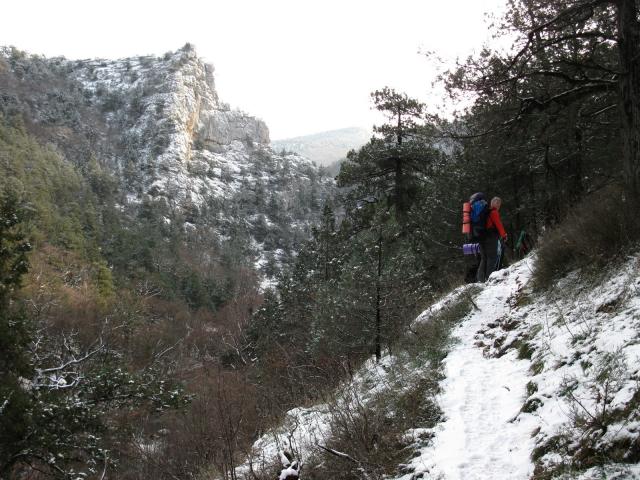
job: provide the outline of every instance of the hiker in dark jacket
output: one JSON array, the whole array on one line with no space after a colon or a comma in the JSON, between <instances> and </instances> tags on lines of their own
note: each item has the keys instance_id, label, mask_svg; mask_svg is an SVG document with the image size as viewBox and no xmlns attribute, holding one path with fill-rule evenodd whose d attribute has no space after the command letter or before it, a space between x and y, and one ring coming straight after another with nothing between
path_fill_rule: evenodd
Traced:
<instances>
[{"instance_id":1,"label":"hiker in dark jacket","mask_svg":"<svg viewBox=\"0 0 640 480\"><path fill-rule=\"evenodd\" d=\"M477 282L485 282L488 278L498 267L499 258L498 251L500 242L506 242L507 235L502 224L499 212L502 202L500 198L495 197L491 200L489 213L486 224L486 234L479 241L480 247L481 261L477 273Z\"/></svg>"}]
</instances>

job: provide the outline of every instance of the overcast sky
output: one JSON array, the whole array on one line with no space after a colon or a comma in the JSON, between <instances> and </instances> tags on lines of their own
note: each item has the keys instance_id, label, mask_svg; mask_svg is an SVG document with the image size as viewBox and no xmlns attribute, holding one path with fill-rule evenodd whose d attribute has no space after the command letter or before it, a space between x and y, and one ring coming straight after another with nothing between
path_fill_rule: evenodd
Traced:
<instances>
[{"instance_id":1,"label":"overcast sky","mask_svg":"<svg viewBox=\"0 0 640 480\"><path fill-rule=\"evenodd\" d=\"M431 83L436 71L434 65L422 52L433 51L449 62L478 50L490 38L484 13L500 13L506 0L199 0L166 1L128 0L91 1L87 0L5 0L0 5L1 16L0 45L12 45L32 53L71 58L114 58L150 54L162 55L191 41L205 61L215 64L218 93L222 100L266 121L273 140L351 126L370 128L376 119L371 109L369 92L387 85L433 104L438 96L431 92Z\"/></svg>"}]
</instances>

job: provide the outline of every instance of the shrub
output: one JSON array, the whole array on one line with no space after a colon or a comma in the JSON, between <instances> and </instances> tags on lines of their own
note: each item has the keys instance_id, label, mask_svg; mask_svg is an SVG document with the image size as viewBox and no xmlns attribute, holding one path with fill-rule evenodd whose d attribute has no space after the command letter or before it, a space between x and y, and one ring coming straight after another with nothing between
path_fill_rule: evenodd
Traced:
<instances>
[{"instance_id":1,"label":"shrub","mask_svg":"<svg viewBox=\"0 0 640 480\"><path fill-rule=\"evenodd\" d=\"M254 428L257 423L256 394L255 389L241 371L226 372L215 366L207 366L194 373L192 383L193 402L188 410L166 417L167 427L171 434L159 438L160 448L143 455L142 465L138 464L132 468L147 470L146 476L137 478L237 478L234 469L247 454L255 433ZM154 425L149 425L148 429L153 430Z\"/></svg>"},{"instance_id":2,"label":"shrub","mask_svg":"<svg viewBox=\"0 0 640 480\"><path fill-rule=\"evenodd\" d=\"M480 289L473 285L463 292L457 297L427 319L415 325L407 338L403 340L403 348L420 362L429 361L434 365L438 364L446 355L450 341L449 336L451 329L474 309L473 297Z\"/></svg>"},{"instance_id":3,"label":"shrub","mask_svg":"<svg viewBox=\"0 0 640 480\"><path fill-rule=\"evenodd\" d=\"M122 108L124 104L124 101L120 93L116 92L110 92L106 94L106 95L102 103L101 108L103 113L115 112Z\"/></svg>"},{"instance_id":4,"label":"shrub","mask_svg":"<svg viewBox=\"0 0 640 480\"><path fill-rule=\"evenodd\" d=\"M310 480L330 478L334 480L347 480L355 478L367 478L374 480L385 478L397 472L398 465L410 457L417 439L407 434L408 430L416 427L433 428L441 418L441 412L437 404L433 399L438 390L438 380L436 372L431 372L423 378L402 389L392 388L377 395L372 399L366 399L354 389L346 392L332 407L331 430L331 437L327 445L320 445L322 452L307 463L307 472L305 476Z\"/></svg>"},{"instance_id":5,"label":"shrub","mask_svg":"<svg viewBox=\"0 0 640 480\"><path fill-rule=\"evenodd\" d=\"M626 198L622 190L616 186L611 186L589 196L577 206L567 218L544 237L538 251L538 258L534 268L533 281L538 288L548 288L554 280L574 269L591 266L597 268L603 265L640 241L640 224L636 221L638 209L638 200Z\"/></svg>"},{"instance_id":6,"label":"shrub","mask_svg":"<svg viewBox=\"0 0 640 480\"><path fill-rule=\"evenodd\" d=\"M533 347L526 341L523 341L519 344L518 349L518 359L528 359L530 360L534 351Z\"/></svg>"},{"instance_id":7,"label":"shrub","mask_svg":"<svg viewBox=\"0 0 640 480\"><path fill-rule=\"evenodd\" d=\"M439 393L439 382L442 378L440 365L448 350L451 330L473 309L473 297L478 291L477 287L470 287L429 317L415 325L411 332L402 340L397 357L400 363L391 367L399 370L389 378L404 379L385 386L384 390L367 399L355 389L346 392L344 397L338 399L332 409L331 434L327 444L328 449L310 461L306 475L310 480L329 478L336 480L358 478L380 479L398 473L398 465L415 453L415 448L430 439L427 429L421 434L427 437L414 438L407 433L415 428L432 429L441 419L442 413L434 397ZM427 367L419 378L413 378L401 370L412 364Z\"/></svg>"},{"instance_id":8,"label":"shrub","mask_svg":"<svg viewBox=\"0 0 640 480\"><path fill-rule=\"evenodd\" d=\"M640 394L637 389L633 396L625 406L612 407L616 396L629 382L629 366L621 349L604 355L596 362L587 378L582 381L572 377L565 379L562 385L562 395L568 399L570 424L556 435L539 444L533 451L532 458L537 465L535 479L556 478L559 473L571 473L575 475L595 466L634 463L640 458L637 439L626 435L619 435L621 429L617 426L626 424L636 418ZM563 460L558 463L552 462L548 464L540 461L546 454L554 454ZM522 411L533 410L538 407L533 397L525 405Z\"/></svg>"}]
</instances>

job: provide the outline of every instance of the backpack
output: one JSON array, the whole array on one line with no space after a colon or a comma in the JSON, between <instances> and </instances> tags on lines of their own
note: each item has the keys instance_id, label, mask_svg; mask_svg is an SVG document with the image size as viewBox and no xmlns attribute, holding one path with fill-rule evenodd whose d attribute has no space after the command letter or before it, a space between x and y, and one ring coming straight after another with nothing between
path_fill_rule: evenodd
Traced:
<instances>
[{"instance_id":1,"label":"backpack","mask_svg":"<svg viewBox=\"0 0 640 480\"><path fill-rule=\"evenodd\" d=\"M487 230L486 225L490 211L488 202L486 200L483 193L479 192L471 196L470 200L471 206L471 234L472 238L479 240L485 237Z\"/></svg>"}]
</instances>

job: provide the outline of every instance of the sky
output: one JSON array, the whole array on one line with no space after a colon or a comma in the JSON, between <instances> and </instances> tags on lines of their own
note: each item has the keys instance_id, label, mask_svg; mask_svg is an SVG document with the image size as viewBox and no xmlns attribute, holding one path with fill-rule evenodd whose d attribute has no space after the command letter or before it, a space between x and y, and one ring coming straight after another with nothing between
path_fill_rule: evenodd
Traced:
<instances>
[{"instance_id":1,"label":"sky","mask_svg":"<svg viewBox=\"0 0 640 480\"><path fill-rule=\"evenodd\" d=\"M348 127L370 128L381 120L371 108L370 92L388 86L424 101L433 109L442 102L442 91L432 89L432 82L441 67L424 53L433 52L448 65L479 50L491 38L485 14L500 14L506 0L177 0L103 0L1 0L0 7L3 23L0 33L0 45L11 45L30 53L74 59L95 58L111 59L150 54L160 55L178 49L188 42L194 44L199 55L215 66L216 85L221 100L265 121L274 140Z\"/></svg>"}]
</instances>

